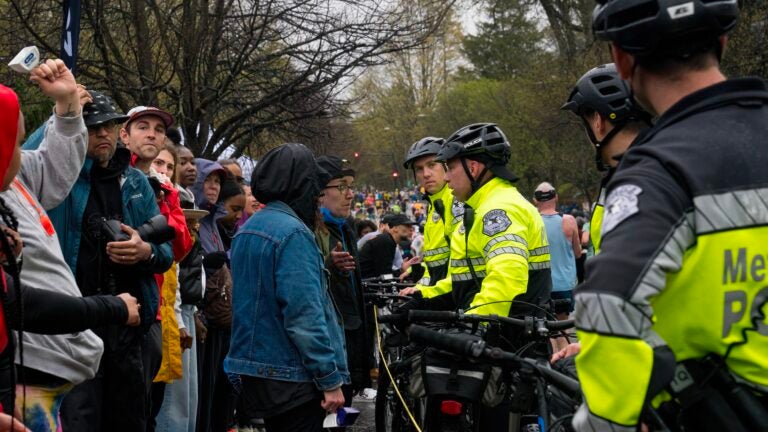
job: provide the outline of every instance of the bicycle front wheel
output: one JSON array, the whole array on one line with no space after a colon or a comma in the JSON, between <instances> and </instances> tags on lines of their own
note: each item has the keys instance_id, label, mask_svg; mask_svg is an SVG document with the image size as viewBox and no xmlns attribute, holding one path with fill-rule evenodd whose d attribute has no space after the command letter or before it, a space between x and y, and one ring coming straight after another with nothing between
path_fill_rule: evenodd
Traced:
<instances>
[{"instance_id":1,"label":"bicycle front wheel","mask_svg":"<svg viewBox=\"0 0 768 432\"><path fill-rule=\"evenodd\" d=\"M375 424L377 432L416 432L417 430L405 409L392 384L389 376L382 365L380 369L375 407ZM422 409L421 404L416 401L407 394L408 389L401 386L399 389L415 420L420 421Z\"/></svg>"}]
</instances>

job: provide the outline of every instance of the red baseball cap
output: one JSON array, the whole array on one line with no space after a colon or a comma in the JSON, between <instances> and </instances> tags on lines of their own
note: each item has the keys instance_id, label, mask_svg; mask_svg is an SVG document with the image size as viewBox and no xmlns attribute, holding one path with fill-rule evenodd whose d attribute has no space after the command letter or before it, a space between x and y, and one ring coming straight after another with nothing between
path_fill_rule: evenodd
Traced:
<instances>
[{"instance_id":1,"label":"red baseball cap","mask_svg":"<svg viewBox=\"0 0 768 432\"><path fill-rule=\"evenodd\" d=\"M174 117L169 113L160 109L155 107L145 106L138 106L131 109L127 114L129 118L126 123L126 126L135 120L141 117L148 116L156 116L162 119L164 123L166 128L171 127L174 123Z\"/></svg>"}]
</instances>

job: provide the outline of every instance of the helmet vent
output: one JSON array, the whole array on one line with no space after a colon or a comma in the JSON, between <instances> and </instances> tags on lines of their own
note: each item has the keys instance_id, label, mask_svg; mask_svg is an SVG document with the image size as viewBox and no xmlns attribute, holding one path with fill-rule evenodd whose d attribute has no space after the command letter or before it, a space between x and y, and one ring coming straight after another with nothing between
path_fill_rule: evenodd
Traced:
<instances>
[{"instance_id":1,"label":"helmet vent","mask_svg":"<svg viewBox=\"0 0 768 432\"><path fill-rule=\"evenodd\" d=\"M604 82L609 81L613 78L612 77L607 75L598 75L590 79L595 84L599 84Z\"/></svg>"},{"instance_id":2,"label":"helmet vent","mask_svg":"<svg viewBox=\"0 0 768 432\"><path fill-rule=\"evenodd\" d=\"M615 108L618 109L622 108L625 106L626 102L626 100L622 99L620 100L616 100L609 103L610 106Z\"/></svg>"},{"instance_id":3,"label":"helmet vent","mask_svg":"<svg viewBox=\"0 0 768 432\"><path fill-rule=\"evenodd\" d=\"M628 25L633 24L646 19L654 17L659 13L658 3L654 0L645 2L618 12L615 14L609 17L608 28L621 28Z\"/></svg>"},{"instance_id":4,"label":"helmet vent","mask_svg":"<svg viewBox=\"0 0 768 432\"><path fill-rule=\"evenodd\" d=\"M614 94L621 92L621 88L620 90L617 86L611 85L610 86L606 86L600 89L600 93L605 96L611 95Z\"/></svg>"}]
</instances>

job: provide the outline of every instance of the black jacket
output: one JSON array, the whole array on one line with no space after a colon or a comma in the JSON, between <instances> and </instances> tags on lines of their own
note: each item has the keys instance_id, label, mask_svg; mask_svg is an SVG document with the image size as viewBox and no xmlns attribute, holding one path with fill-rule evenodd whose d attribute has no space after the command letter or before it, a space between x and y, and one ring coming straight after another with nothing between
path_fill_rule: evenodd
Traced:
<instances>
[{"instance_id":1,"label":"black jacket","mask_svg":"<svg viewBox=\"0 0 768 432\"><path fill-rule=\"evenodd\" d=\"M360 251L360 269L363 278L377 277L386 274L399 275L400 270L393 270L392 266L397 245L392 237L389 233L382 233L364 244Z\"/></svg>"},{"instance_id":2,"label":"black jacket","mask_svg":"<svg viewBox=\"0 0 768 432\"><path fill-rule=\"evenodd\" d=\"M7 332L8 343L0 355L0 401L5 410L12 412L14 405L13 397L15 386L11 366L14 356L13 336L9 329L19 330L22 323L24 331L42 334L67 334L107 325L124 325L128 317L128 311L122 300L115 296L102 296L76 297L52 291L26 287L21 290L23 310L19 312L20 306L16 294L16 288L10 275L5 275L6 289L3 301L5 327L2 331Z\"/></svg>"},{"instance_id":3,"label":"black jacket","mask_svg":"<svg viewBox=\"0 0 768 432\"><path fill-rule=\"evenodd\" d=\"M359 389L371 386L370 371L374 366L371 355L373 344L370 334L366 330L367 326L362 287L360 268L359 264L353 272L339 273L333 265L329 251L333 249L338 242L342 243L344 250L348 251L358 262L359 255L356 246L356 236L349 223L340 226L333 223L326 223L327 234L319 232L321 248L325 256L326 267L330 275L330 290L337 307L342 316L345 332L348 366L354 388ZM327 248L324 240L327 235Z\"/></svg>"}]
</instances>

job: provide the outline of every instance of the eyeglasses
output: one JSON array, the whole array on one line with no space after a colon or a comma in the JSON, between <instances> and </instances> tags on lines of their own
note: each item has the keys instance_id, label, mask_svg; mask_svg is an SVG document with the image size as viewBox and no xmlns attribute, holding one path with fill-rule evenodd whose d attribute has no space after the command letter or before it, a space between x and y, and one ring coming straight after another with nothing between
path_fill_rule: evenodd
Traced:
<instances>
[{"instance_id":1,"label":"eyeglasses","mask_svg":"<svg viewBox=\"0 0 768 432\"><path fill-rule=\"evenodd\" d=\"M88 126L87 127L89 133L95 133L99 132L102 128L106 130L108 132L113 132L116 125L116 122L112 121L108 121L103 123L94 125Z\"/></svg>"},{"instance_id":2,"label":"eyeglasses","mask_svg":"<svg viewBox=\"0 0 768 432\"><path fill-rule=\"evenodd\" d=\"M347 192L349 190L351 190L352 186L345 183L343 183L336 185L332 185L326 186L325 190L326 189L330 189L333 188L338 189L339 192L343 194Z\"/></svg>"}]
</instances>

